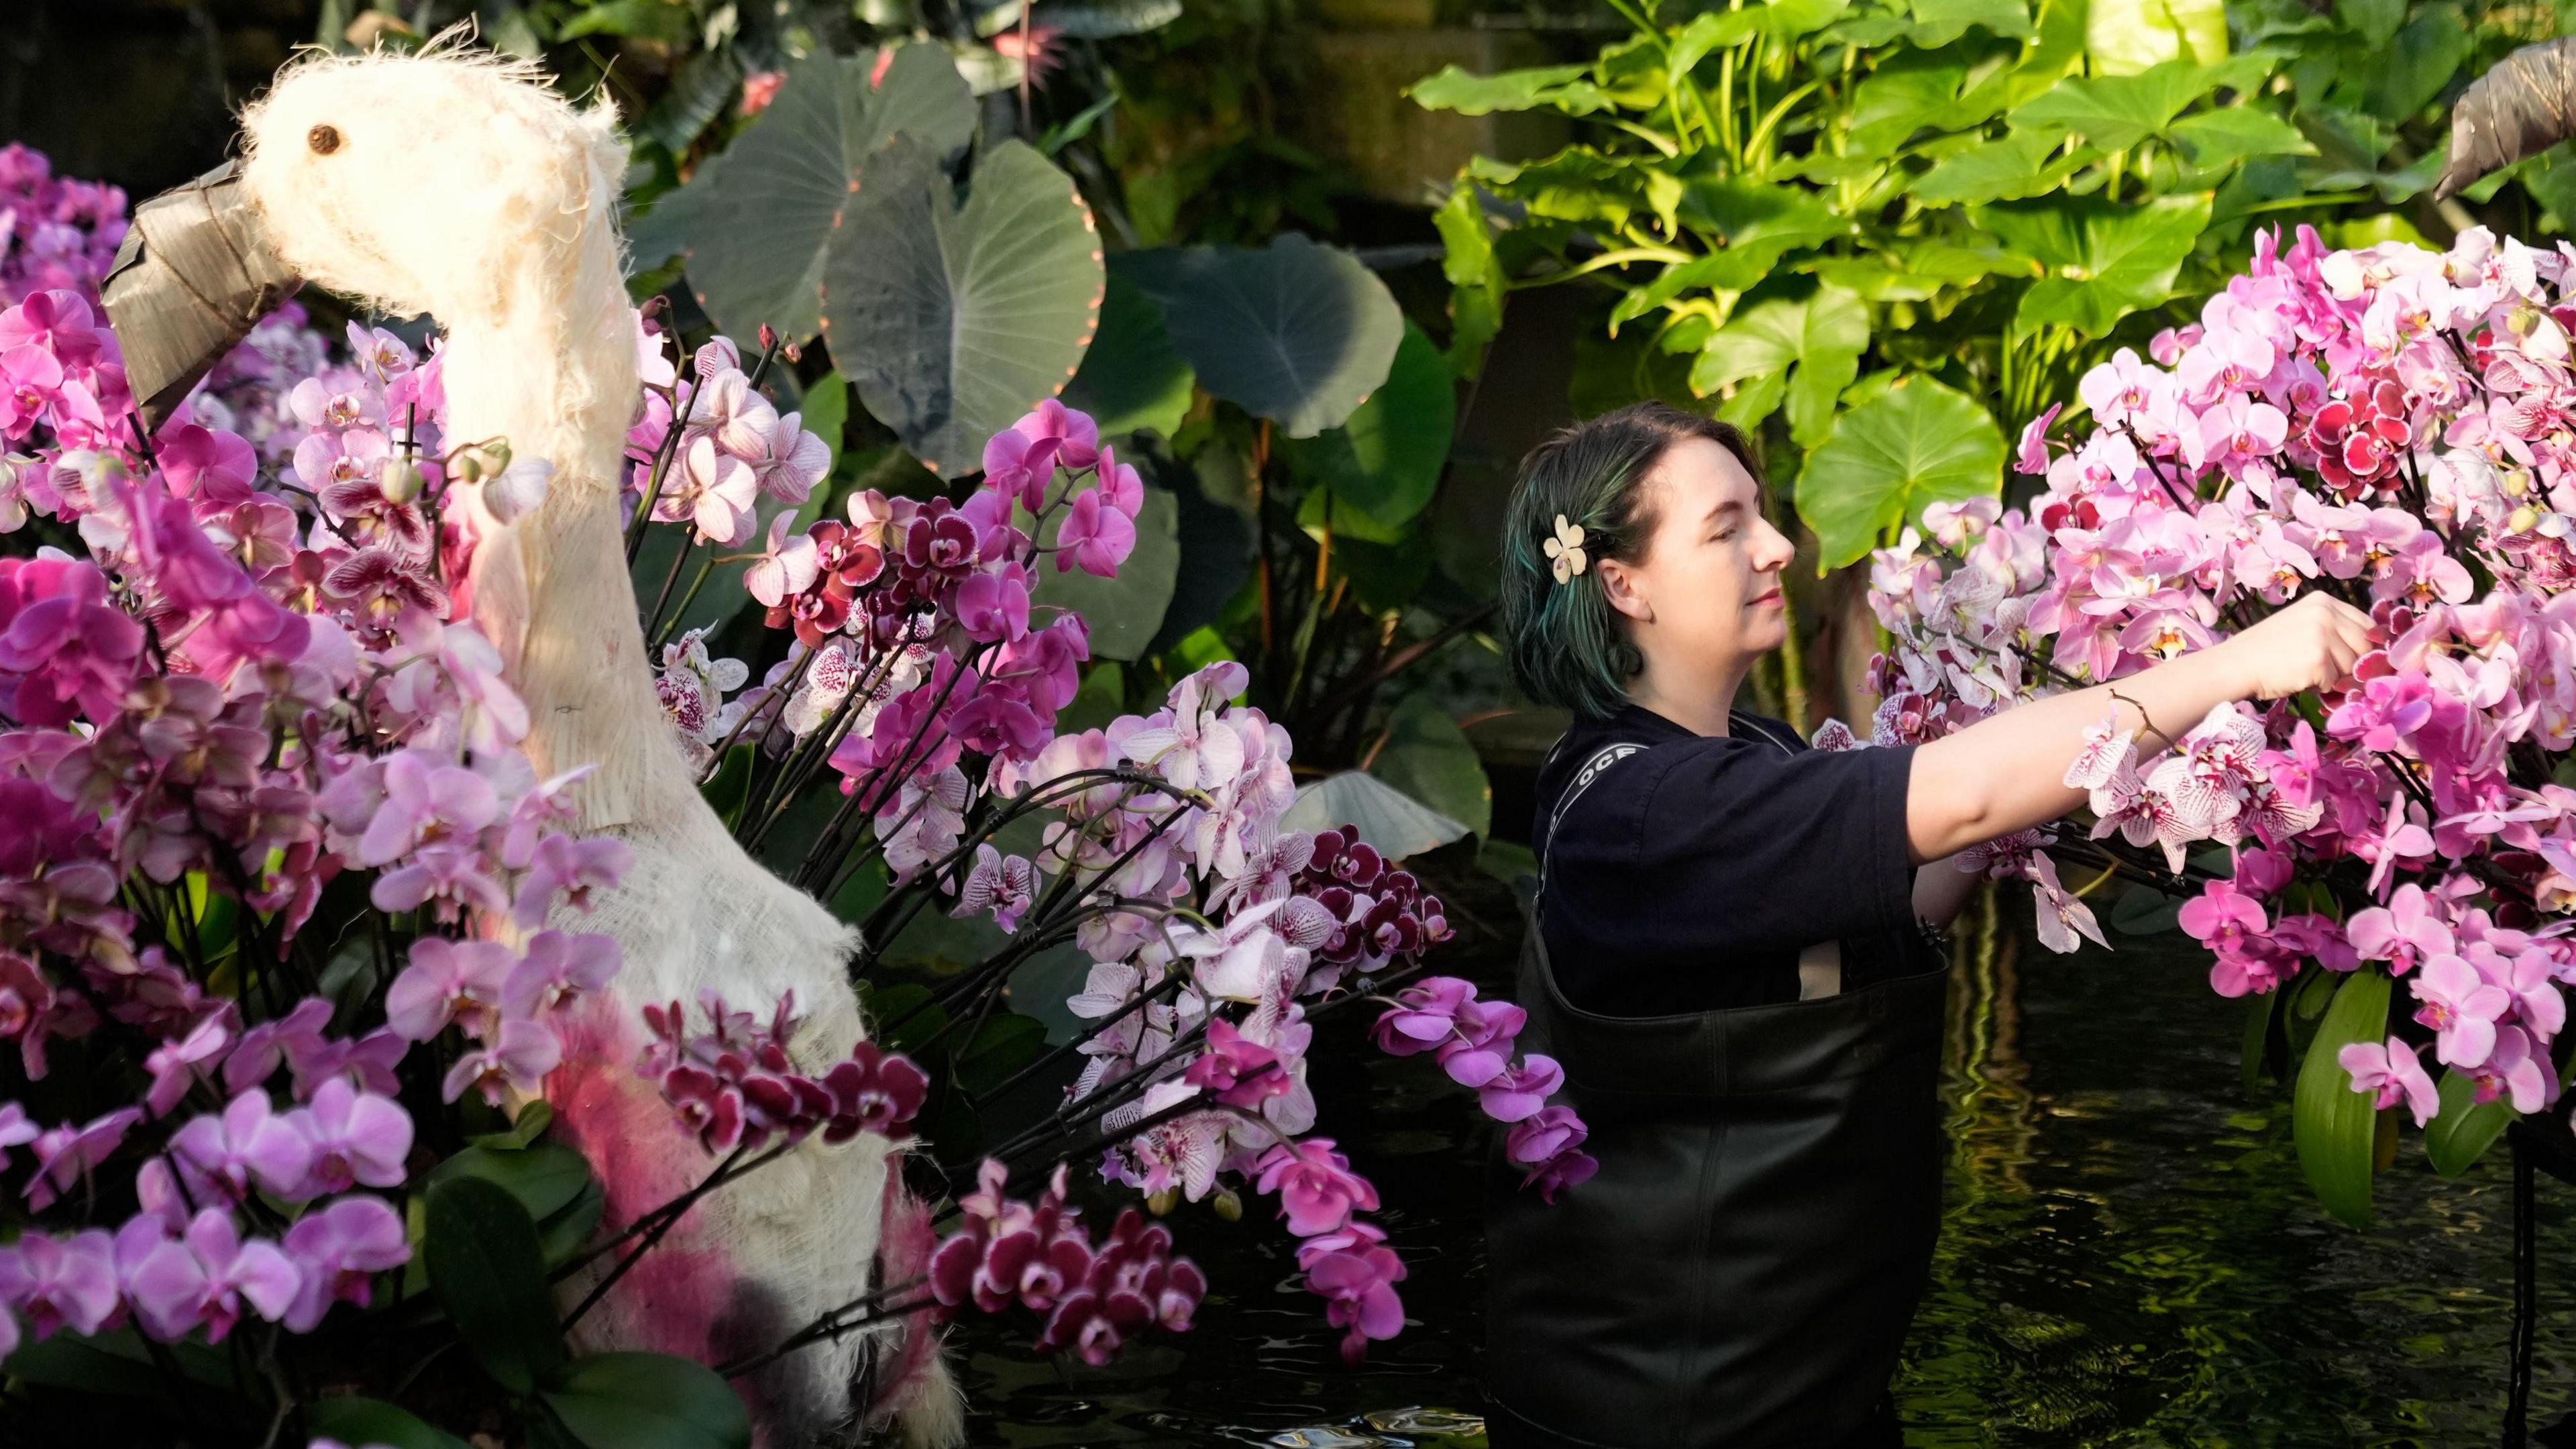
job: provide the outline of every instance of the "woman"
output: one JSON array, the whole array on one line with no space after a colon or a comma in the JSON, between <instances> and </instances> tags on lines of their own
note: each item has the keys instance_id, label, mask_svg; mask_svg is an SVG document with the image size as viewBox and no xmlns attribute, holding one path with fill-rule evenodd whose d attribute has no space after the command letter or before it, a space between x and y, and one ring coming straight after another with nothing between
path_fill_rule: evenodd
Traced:
<instances>
[{"instance_id":1,"label":"woman","mask_svg":"<svg viewBox=\"0 0 2576 1449\"><path fill-rule=\"evenodd\" d=\"M1577 721L1541 771L1534 839L1542 870L1518 997L1532 1017L1526 1040L1559 1059L1600 1172L1544 1205L1498 1162L1491 1216L1490 1387L1497 1449L1537 1446L1897 1446L1888 1382L1926 1277L1937 1227L1941 1150L1935 1084L1945 973L1936 937L1975 882L1945 859L1966 847L2064 816L2086 797L2060 783L2090 727L2112 716L2151 752L2224 702L2285 695L2342 679L2366 646L2366 615L2315 593L2222 643L2106 685L2027 703L1924 746L1813 751L1786 726L1730 708L1752 661L1785 639L1781 581L1793 544L1764 519L1755 464L1736 429L1654 402L1581 423L1539 446L1524 464L1506 524L1503 604L1514 672L1531 697L1572 709Z\"/></svg>"}]
</instances>

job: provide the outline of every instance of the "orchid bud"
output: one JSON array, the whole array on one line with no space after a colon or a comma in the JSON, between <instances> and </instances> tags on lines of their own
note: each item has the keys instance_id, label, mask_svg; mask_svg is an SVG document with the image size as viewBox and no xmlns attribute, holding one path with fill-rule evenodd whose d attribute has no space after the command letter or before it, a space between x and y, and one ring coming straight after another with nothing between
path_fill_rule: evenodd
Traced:
<instances>
[{"instance_id":1,"label":"orchid bud","mask_svg":"<svg viewBox=\"0 0 2576 1449\"><path fill-rule=\"evenodd\" d=\"M2506 531L2510 534L2518 534L2531 531L2539 523L2539 512L2533 507L2526 504L2515 509L2509 516L2506 522Z\"/></svg>"},{"instance_id":2,"label":"orchid bud","mask_svg":"<svg viewBox=\"0 0 2576 1449\"><path fill-rule=\"evenodd\" d=\"M421 493L426 481L422 471L412 459L398 455L384 459L378 489L387 501L397 505L409 503Z\"/></svg>"},{"instance_id":3,"label":"orchid bud","mask_svg":"<svg viewBox=\"0 0 2576 1449\"><path fill-rule=\"evenodd\" d=\"M777 335L774 330L769 324L764 323L759 326L757 335L762 351L768 351L774 349L777 345Z\"/></svg>"},{"instance_id":4,"label":"orchid bud","mask_svg":"<svg viewBox=\"0 0 2576 1449\"><path fill-rule=\"evenodd\" d=\"M1209 1204L1218 1217L1228 1222L1240 1221L1243 1209L1240 1197L1229 1188L1219 1186L1209 1198Z\"/></svg>"},{"instance_id":5,"label":"orchid bud","mask_svg":"<svg viewBox=\"0 0 2576 1449\"><path fill-rule=\"evenodd\" d=\"M2530 488L2530 474L2521 468L2509 468L2502 471L2500 483L2502 491L2508 496L2518 498L2526 496Z\"/></svg>"},{"instance_id":6,"label":"orchid bud","mask_svg":"<svg viewBox=\"0 0 2576 1449\"><path fill-rule=\"evenodd\" d=\"M1165 1188L1148 1194L1145 1200L1148 1211L1157 1216L1167 1215L1177 1204L1178 1195L1175 1189Z\"/></svg>"}]
</instances>

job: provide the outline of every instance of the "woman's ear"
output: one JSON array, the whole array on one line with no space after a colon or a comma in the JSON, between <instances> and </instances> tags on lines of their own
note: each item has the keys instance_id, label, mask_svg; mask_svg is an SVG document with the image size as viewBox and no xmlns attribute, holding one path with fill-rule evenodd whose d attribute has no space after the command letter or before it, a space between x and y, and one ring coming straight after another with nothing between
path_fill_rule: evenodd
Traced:
<instances>
[{"instance_id":1,"label":"woman's ear","mask_svg":"<svg viewBox=\"0 0 2576 1449\"><path fill-rule=\"evenodd\" d=\"M1593 564L1603 594L1613 610L1638 623L1652 623L1654 618L1652 606L1639 587L1639 581L1628 565L1617 559L1601 558Z\"/></svg>"}]
</instances>

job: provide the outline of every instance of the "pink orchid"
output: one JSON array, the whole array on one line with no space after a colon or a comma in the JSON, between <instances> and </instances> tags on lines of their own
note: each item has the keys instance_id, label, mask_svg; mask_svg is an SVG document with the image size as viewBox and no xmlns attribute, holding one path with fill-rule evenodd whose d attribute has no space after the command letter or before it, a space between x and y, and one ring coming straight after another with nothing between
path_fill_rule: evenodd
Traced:
<instances>
[{"instance_id":1,"label":"pink orchid","mask_svg":"<svg viewBox=\"0 0 2576 1449\"><path fill-rule=\"evenodd\" d=\"M2445 954L2430 957L2409 985L2420 1003L2414 1020L2438 1032L2437 1058L2447 1065L2466 1068L2485 1062L2497 1040L2497 1022L2513 1004L2509 992L2486 981L2475 968L2459 955Z\"/></svg>"},{"instance_id":2,"label":"pink orchid","mask_svg":"<svg viewBox=\"0 0 2576 1449\"><path fill-rule=\"evenodd\" d=\"M2350 1043L2339 1050L2337 1061L2349 1075L2354 1092L2375 1094L2375 1107L2385 1110L2403 1099L2419 1128L2432 1118L2439 1109L2439 1091L2420 1065L2418 1050L2392 1035L2384 1045L2364 1042Z\"/></svg>"}]
</instances>

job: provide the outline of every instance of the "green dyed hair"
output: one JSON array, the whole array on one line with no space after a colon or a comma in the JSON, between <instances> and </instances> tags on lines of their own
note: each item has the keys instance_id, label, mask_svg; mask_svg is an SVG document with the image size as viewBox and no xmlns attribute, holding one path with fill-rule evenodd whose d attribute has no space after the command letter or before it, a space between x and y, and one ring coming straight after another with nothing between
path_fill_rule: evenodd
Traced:
<instances>
[{"instance_id":1,"label":"green dyed hair","mask_svg":"<svg viewBox=\"0 0 2576 1449\"><path fill-rule=\"evenodd\" d=\"M1505 521L1500 602L1511 668L1522 690L1535 700L1572 709L1579 717L1606 718L1625 704L1628 681L1643 669L1643 660L1601 588L1597 564L1559 585L1544 547L1559 515L1583 529L1586 558L1640 562L1658 519L1645 478L1673 445L1691 438L1707 438L1730 451L1759 485L1762 476L1743 433L1730 424L1657 401L1646 400L1567 427L1536 446L1522 462Z\"/></svg>"}]
</instances>

